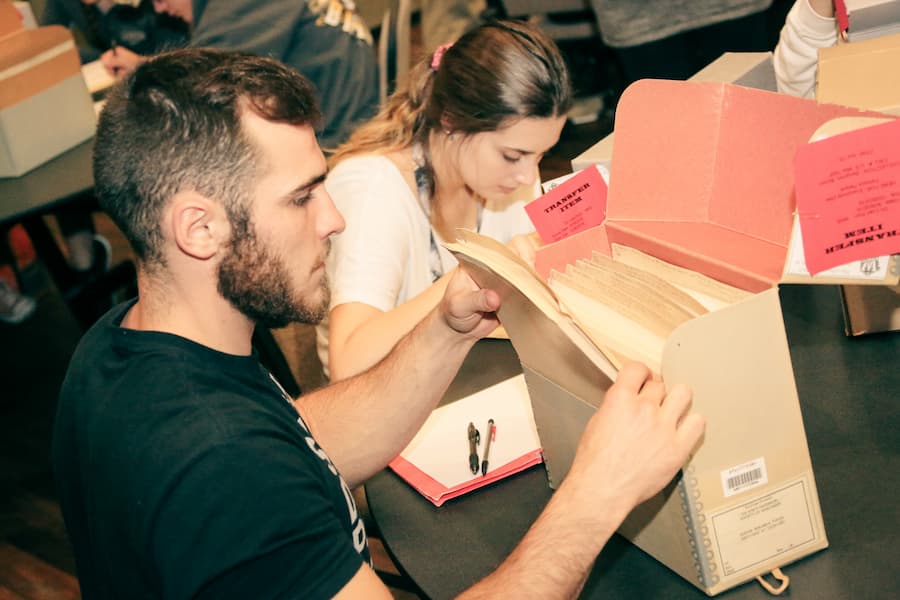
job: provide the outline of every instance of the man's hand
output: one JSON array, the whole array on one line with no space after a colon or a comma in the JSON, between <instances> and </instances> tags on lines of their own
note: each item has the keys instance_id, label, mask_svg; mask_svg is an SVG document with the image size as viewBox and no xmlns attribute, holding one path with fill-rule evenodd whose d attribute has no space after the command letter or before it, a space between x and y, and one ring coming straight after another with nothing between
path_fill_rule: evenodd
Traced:
<instances>
[{"instance_id":1,"label":"man's hand","mask_svg":"<svg viewBox=\"0 0 900 600\"><path fill-rule=\"evenodd\" d=\"M675 386L667 396L662 383L651 380L649 368L639 363L629 363L620 370L616 383L608 390L602 404L587 424L570 471L538 519L512 554L498 569L464 594L465 598L518 596L564 598L577 597L599 552L636 504L651 497L671 480L703 433L705 420L698 415L686 415L691 403L691 391L683 386Z\"/></svg>"},{"instance_id":2,"label":"man's hand","mask_svg":"<svg viewBox=\"0 0 900 600\"><path fill-rule=\"evenodd\" d=\"M616 383L608 390L599 408L588 424L581 439L573 466L568 476L584 495L584 500L593 506L616 510L623 519L634 506L650 498L666 485L686 462L705 429L705 420L701 415L687 413L691 405L692 393L685 385L675 385L667 395L663 383L652 380L650 370L641 363L628 363L620 370Z\"/></svg>"},{"instance_id":3,"label":"man's hand","mask_svg":"<svg viewBox=\"0 0 900 600\"><path fill-rule=\"evenodd\" d=\"M120 79L132 71L143 62L148 59L121 46L118 46L105 52L99 59L108 72L118 79Z\"/></svg>"},{"instance_id":4,"label":"man's hand","mask_svg":"<svg viewBox=\"0 0 900 600\"><path fill-rule=\"evenodd\" d=\"M492 290L480 288L465 271L463 267L459 267L452 276L448 284L441 302L439 310L448 326L454 331L476 338L483 338L495 329L499 323L495 311L500 307L500 299L497 293Z\"/></svg>"}]
</instances>

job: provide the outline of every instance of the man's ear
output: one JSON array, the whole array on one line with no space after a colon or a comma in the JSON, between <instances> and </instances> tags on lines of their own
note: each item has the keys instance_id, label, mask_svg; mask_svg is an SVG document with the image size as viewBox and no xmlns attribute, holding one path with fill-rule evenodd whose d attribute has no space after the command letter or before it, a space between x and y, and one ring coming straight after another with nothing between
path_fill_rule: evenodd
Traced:
<instances>
[{"instance_id":1,"label":"man's ear","mask_svg":"<svg viewBox=\"0 0 900 600\"><path fill-rule=\"evenodd\" d=\"M190 191L178 193L170 202L169 222L173 240L180 251L196 259L206 260L214 256L230 238L230 224L226 212L222 206L202 195Z\"/></svg>"}]
</instances>

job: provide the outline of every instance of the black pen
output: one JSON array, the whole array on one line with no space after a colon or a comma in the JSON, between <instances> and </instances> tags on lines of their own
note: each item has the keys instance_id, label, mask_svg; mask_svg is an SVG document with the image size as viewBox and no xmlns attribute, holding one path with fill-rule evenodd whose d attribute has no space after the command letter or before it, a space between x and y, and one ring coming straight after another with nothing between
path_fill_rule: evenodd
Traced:
<instances>
[{"instance_id":1,"label":"black pen","mask_svg":"<svg viewBox=\"0 0 900 600\"><path fill-rule=\"evenodd\" d=\"M487 432L486 444L483 459L481 465L481 471L483 477L488 472L489 461L488 463L490 449L492 440L495 438L496 432L496 427L493 419L489 419L488 423Z\"/></svg>"},{"instance_id":2,"label":"black pen","mask_svg":"<svg viewBox=\"0 0 900 600\"><path fill-rule=\"evenodd\" d=\"M113 57L118 57L117 51L118 43L116 39L112 39L110 42L110 47ZM112 68L112 74L114 77L118 77L121 70L119 67L114 65Z\"/></svg>"},{"instance_id":3,"label":"black pen","mask_svg":"<svg viewBox=\"0 0 900 600\"><path fill-rule=\"evenodd\" d=\"M474 424L470 422L468 426L469 458L469 466L473 474L477 474L478 470L478 461L477 446L480 441L480 432L475 428Z\"/></svg>"}]
</instances>

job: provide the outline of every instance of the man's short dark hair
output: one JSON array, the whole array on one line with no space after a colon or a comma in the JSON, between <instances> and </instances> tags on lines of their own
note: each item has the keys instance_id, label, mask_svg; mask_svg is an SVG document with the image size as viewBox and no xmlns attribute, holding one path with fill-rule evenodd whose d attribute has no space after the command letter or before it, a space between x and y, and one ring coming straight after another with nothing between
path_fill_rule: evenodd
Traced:
<instances>
[{"instance_id":1,"label":"man's short dark hair","mask_svg":"<svg viewBox=\"0 0 900 600\"><path fill-rule=\"evenodd\" d=\"M242 128L241 117L246 109L269 121L316 127L322 118L313 86L305 77L276 60L237 52L192 48L163 53L142 64L112 91L99 118L94 151L95 190L100 204L127 237L140 261L146 266L162 262L160 218L163 205L179 191L191 190L222 202L230 212L244 201L258 168L259 152Z\"/></svg>"}]
</instances>

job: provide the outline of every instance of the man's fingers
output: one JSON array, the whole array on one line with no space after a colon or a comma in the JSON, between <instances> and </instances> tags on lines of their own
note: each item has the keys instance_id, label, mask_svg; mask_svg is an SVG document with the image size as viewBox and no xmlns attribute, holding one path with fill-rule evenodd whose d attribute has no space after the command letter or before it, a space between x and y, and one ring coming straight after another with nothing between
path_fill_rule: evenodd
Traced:
<instances>
[{"instance_id":1,"label":"man's fingers","mask_svg":"<svg viewBox=\"0 0 900 600\"><path fill-rule=\"evenodd\" d=\"M454 276L451 285L456 289L466 289L471 291L470 295L474 300L473 312L494 312L500 307L500 299L496 291L485 288L480 288L474 280L464 268L460 268Z\"/></svg>"},{"instance_id":2,"label":"man's fingers","mask_svg":"<svg viewBox=\"0 0 900 600\"><path fill-rule=\"evenodd\" d=\"M701 414L693 413L683 418L676 431L676 442L683 452L686 457L696 445L699 440L704 433L706 424L705 419Z\"/></svg>"},{"instance_id":3,"label":"man's fingers","mask_svg":"<svg viewBox=\"0 0 900 600\"><path fill-rule=\"evenodd\" d=\"M661 409L665 417L673 422L678 422L687 412L690 408L692 403L692 390L687 386L683 384L675 384L666 395L661 405Z\"/></svg>"},{"instance_id":4,"label":"man's fingers","mask_svg":"<svg viewBox=\"0 0 900 600\"><path fill-rule=\"evenodd\" d=\"M615 385L620 387L635 394L639 393L647 380L651 377L651 373L648 367L642 363L638 362L628 362L620 369L616 379Z\"/></svg>"},{"instance_id":5,"label":"man's fingers","mask_svg":"<svg viewBox=\"0 0 900 600\"><path fill-rule=\"evenodd\" d=\"M499 308L500 302L499 296L495 291L486 289L482 289L472 292L466 292L466 295L460 297L459 302L455 306L451 306L451 315L461 323L477 321L484 317L485 313L494 313Z\"/></svg>"},{"instance_id":6,"label":"man's fingers","mask_svg":"<svg viewBox=\"0 0 900 600\"><path fill-rule=\"evenodd\" d=\"M484 328L496 326L497 319L495 314L499 307L501 301L498 293L493 290L480 288L474 280L462 269L458 269L451 278L446 289L443 302L445 319L451 328L461 333L468 334L481 335L479 327L482 323Z\"/></svg>"},{"instance_id":7,"label":"man's fingers","mask_svg":"<svg viewBox=\"0 0 900 600\"><path fill-rule=\"evenodd\" d=\"M659 380L648 379L641 388L639 396L653 402L657 405L662 405L666 395L665 385Z\"/></svg>"}]
</instances>

